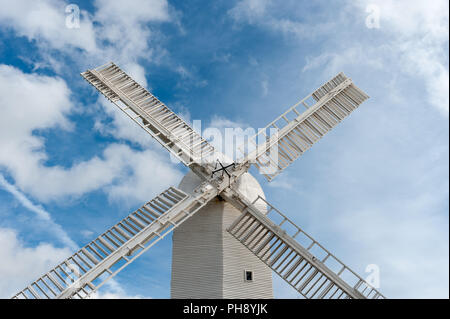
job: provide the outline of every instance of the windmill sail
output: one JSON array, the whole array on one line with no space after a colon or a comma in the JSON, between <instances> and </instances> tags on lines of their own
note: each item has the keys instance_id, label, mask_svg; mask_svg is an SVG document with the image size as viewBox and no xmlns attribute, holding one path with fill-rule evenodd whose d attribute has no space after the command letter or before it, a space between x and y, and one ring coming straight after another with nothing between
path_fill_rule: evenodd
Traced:
<instances>
[{"instance_id":1,"label":"windmill sail","mask_svg":"<svg viewBox=\"0 0 450 319\"><path fill-rule=\"evenodd\" d=\"M196 132L182 119L174 113L163 103L143 87L136 82L116 65L111 63L80 74L107 98L124 112L181 161L189 167L194 163L209 163L214 162L214 155L215 151L212 145L210 144Z\"/></svg>"},{"instance_id":2,"label":"windmill sail","mask_svg":"<svg viewBox=\"0 0 450 319\"><path fill-rule=\"evenodd\" d=\"M249 152L239 148L244 155L243 163L250 162L256 165L261 173L270 181L280 173L327 133L345 118L369 97L364 92L354 85L351 79L341 73L289 109L248 141L256 149ZM269 135L270 130L276 130L276 134ZM303 113L298 107L307 107Z\"/></svg>"},{"instance_id":3,"label":"windmill sail","mask_svg":"<svg viewBox=\"0 0 450 319\"><path fill-rule=\"evenodd\" d=\"M252 204L244 198L230 181L213 174L217 153L213 147L170 109L113 63L82 73L83 77L181 161L205 180L190 195L172 186L143 206L129 215L14 296L15 299L63 298L87 298L133 261L198 211L219 194L223 198L242 211L242 215L235 220L228 229L229 233L306 298L384 298L384 296L264 199L259 196ZM248 170L248 163L254 163L269 181L288 166L369 97L353 84L351 80L341 73L284 113L250 140L255 149L243 151L243 160L232 168L235 179ZM303 113L297 109L301 104L307 108ZM267 134L273 128L277 134Z\"/></svg>"},{"instance_id":4,"label":"windmill sail","mask_svg":"<svg viewBox=\"0 0 450 319\"><path fill-rule=\"evenodd\" d=\"M259 197L251 204L243 202L241 207L244 213L232 223L227 231L232 235L282 278L307 299L318 298L332 299L351 298L362 299L367 298L374 299L385 298L377 289L373 287L343 263L314 239L291 221L263 198ZM261 207L267 207L266 213L262 212Z\"/></svg>"},{"instance_id":5,"label":"windmill sail","mask_svg":"<svg viewBox=\"0 0 450 319\"><path fill-rule=\"evenodd\" d=\"M129 215L68 258L22 290L12 298L17 299L87 298L109 280L137 258L204 206L211 199L218 195L214 192L200 192L197 196L193 197L174 187L171 187Z\"/></svg>"}]
</instances>

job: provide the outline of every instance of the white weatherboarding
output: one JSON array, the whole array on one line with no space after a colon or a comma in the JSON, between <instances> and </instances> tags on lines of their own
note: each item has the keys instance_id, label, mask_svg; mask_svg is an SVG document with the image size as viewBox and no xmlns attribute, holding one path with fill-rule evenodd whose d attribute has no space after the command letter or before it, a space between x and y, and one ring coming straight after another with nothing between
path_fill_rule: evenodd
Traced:
<instances>
[{"instance_id":1,"label":"white weatherboarding","mask_svg":"<svg viewBox=\"0 0 450 319\"><path fill-rule=\"evenodd\" d=\"M241 151L242 155L239 160L225 162L225 157L165 105L112 62L81 74L85 79L190 169L178 188L170 187L116 224L18 293L13 298L23 299L52 298L87 298L139 256L173 231L173 247L171 293L172 298L273 298L271 273L275 272L304 297L333 299L340 298L386 298L368 283L266 200L262 189L254 177L247 172L252 163L270 181L366 100L368 96L353 84L352 80L341 73L289 109L265 128L260 130Z\"/></svg>"}]
</instances>

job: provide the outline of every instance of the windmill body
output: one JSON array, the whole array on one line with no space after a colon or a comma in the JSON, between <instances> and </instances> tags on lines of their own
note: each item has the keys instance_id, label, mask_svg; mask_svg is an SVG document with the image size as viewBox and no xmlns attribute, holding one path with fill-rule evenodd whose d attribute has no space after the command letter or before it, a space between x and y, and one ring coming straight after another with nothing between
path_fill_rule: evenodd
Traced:
<instances>
[{"instance_id":1,"label":"windmill body","mask_svg":"<svg viewBox=\"0 0 450 319\"><path fill-rule=\"evenodd\" d=\"M272 283L272 270L237 240L226 230L242 213L232 205L218 196L173 232L171 298L213 298L217 299L228 298L273 298ZM237 188L249 201L253 201L259 196L265 198L261 187L254 177L245 172L237 182ZM190 195L203 181L191 171L180 182L179 188ZM262 211L266 207L261 207Z\"/></svg>"},{"instance_id":2,"label":"windmill body","mask_svg":"<svg viewBox=\"0 0 450 319\"><path fill-rule=\"evenodd\" d=\"M271 272L277 274L305 298L346 299L385 298L378 290L352 270L311 236L266 200L260 185L247 171L253 164L270 182L332 129L359 107L368 97L364 92L354 85L351 79L340 73L305 98L301 100L248 140L241 150L242 157L224 165L225 155L218 151L188 124L163 103L112 62L94 69L82 73L83 77L190 170L178 187L170 187L127 216L15 295L15 299L62 298L88 298L127 266L173 231L173 254L171 292L173 298L273 298Z\"/></svg>"}]
</instances>

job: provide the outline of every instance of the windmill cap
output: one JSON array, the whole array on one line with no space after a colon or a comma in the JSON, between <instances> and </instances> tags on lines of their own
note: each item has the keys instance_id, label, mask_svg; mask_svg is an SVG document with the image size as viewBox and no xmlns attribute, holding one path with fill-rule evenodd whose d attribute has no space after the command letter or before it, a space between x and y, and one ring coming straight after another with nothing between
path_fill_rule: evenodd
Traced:
<instances>
[{"instance_id":1,"label":"windmill cap","mask_svg":"<svg viewBox=\"0 0 450 319\"><path fill-rule=\"evenodd\" d=\"M236 183L237 191L242 194L248 201L252 202L260 196L265 199L265 195L263 190L257 179L247 172L240 176L240 177ZM178 188L190 195L194 195L194 189L199 186L202 182L201 178L196 175L193 171L189 171L183 178L179 184ZM257 207L265 211L265 204L264 207Z\"/></svg>"}]
</instances>

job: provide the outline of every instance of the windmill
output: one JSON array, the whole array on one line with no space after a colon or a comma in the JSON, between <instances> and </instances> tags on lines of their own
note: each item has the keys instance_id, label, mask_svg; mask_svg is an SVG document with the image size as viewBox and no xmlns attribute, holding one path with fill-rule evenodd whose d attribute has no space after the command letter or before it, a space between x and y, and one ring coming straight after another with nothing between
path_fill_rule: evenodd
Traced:
<instances>
[{"instance_id":1,"label":"windmill","mask_svg":"<svg viewBox=\"0 0 450 319\"><path fill-rule=\"evenodd\" d=\"M173 231L173 247L171 293L172 298L273 298L271 273L275 272L305 298L374 298L385 298L382 294L266 200L261 187L248 170L252 164L270 181L274 178L367 99L367 95L352 83L342 72L286 111L254 136L240 150L242 154L239 160L230 161L184 121L153 95L137 83L112 62L81 74L85 79L191 170L177 187L170 187L116 224L18 293L13 298L21 299L50 298L87 298L142 254Z\"/></svg>"}]
</instances>

